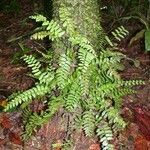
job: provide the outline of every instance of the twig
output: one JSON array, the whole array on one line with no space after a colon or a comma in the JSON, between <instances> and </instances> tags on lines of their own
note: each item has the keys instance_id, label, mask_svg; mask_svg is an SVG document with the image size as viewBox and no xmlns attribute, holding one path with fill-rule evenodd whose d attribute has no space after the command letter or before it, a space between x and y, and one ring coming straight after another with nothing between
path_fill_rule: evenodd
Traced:
<instances>
[{"instance_id":1,"label":"twig","mask_svg":"<svg viewBox=\"0 0 150 150\"><path fill-rule=\"evenodd\" d=\"M21 36L13 38L7 40L7 43L9 43L17 41L30 36L34 34L43 30L43 28L38 28L34 30Z\"/></svg>"}]
</instances>

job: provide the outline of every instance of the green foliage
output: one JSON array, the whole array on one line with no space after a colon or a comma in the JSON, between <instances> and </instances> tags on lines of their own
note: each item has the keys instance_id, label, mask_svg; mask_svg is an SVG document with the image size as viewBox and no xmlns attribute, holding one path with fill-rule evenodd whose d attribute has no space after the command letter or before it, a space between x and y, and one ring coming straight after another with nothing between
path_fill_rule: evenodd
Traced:
<instances>
[{"instance_id":1,"label":"green foliage","mask_svg":"<svg viewBox=\"0 0 150 150\"><path fill-rule=\"evenodd\" d=\"M59 59L55 60L55 53L45 68L42 65L40 61L31 55L29 56L26 55L22 57L31 69L33 75L37 80L34 87L15 96L11 97L9 102L5 109L7 111L12 108L29 103L33 100L45 96L47 97L46 106L47 110L43 110L39 113L35 113L28 109L24 110L25 126L25 132L22 138L27 139L31 136L33 131L53 117L57 111L61 108L65 109L70 114L74 114L75 117L72 120L73 123L78 122L77 124L84 130L86 136L92 136L96 134L100 139L103 149L112 149L113 147L109 142L113 136L113 132L124 128L126 124L121 117L119 113L119 109L121 105L121 97L127 94L134 93L133 86L145 83L140 80L123 81L120 77L117 71L122 69L121 60L126 57L121 53L107 49L101 45L100 52L95 51L92 44L90 43L88 39L76 31L74 25L69 17L69 12L66 8L62 7L60 9L60 21L59 23L53 20L49 21L41 15L33 16L31 18L36 20L36 22L42 22L42 31L36 33L30 38L37 39L42 39L48 36L52 40L55 42L64 42L64 37L69 46L70 47L63 47L64 51L59 55ZM114 33L115 39L119 40L125 36L128 32L122 27L118 27ZM106 43L105 38L102 43Z\"/></svg>"},{"instance_id":2,"label":"green foliage","mask_svg":"<svg viewBox=\"0 0 150 150\"><path fill-rule=\"evenodd\" d=\"M94 110L89 110L84 112L82 117L83 121L83 128L85 132L86 135L89 136L93 136L94 135L95 125L95 115L93 111Z\"/></svg>"},{"instance_id":3,"label":"green foliage","mask_svg":"<svg viewBox=\"0 0 150 150\"><path fill-rule=\"evenodd\" d=\"M150 51L150 45L149 41L150 37L150 1L146 1L149 3L147 5L148 7L146 11L146 13L142 13L142 10L139 10L139 12L132 15L133 16L129 15L131 16L124 18L127 19L135 19L137 20L144 25L144 29L143 27L138 33L136 33L135 37L134 35L130 41L130 45L136 41L142 38L144 38L145 42L144 40L145 44L145 51L148 51L146 52Z\"/></svg>"},{"instance_id":4,"label":"green foliage","mask_svg":"<svg viewBox=\"0 0 150 150\"><path fill-rule=\"evenodd\" d=\"M42 25L42 26L44 30L45 31L41 31L37 33L33 34L31 38L35 39L39 39L42 40L46 37L50 37L48 38L52 40L52 41L57 39L58 38L62 37L64 34L64 30L63 32L58 23L53 20L49 21L46 19L47 18L41 15L36 15L38 16L32 16L29 18L34 19L35 19L36 22L43 22Z\"/></svg>"},{"instance_id":5,"label":"green foliage","mask_svg":"<svg viewBox=\"0 0 150 150\"><path fill-rule=\"evenodd\" d=\"M150 29L149 29L145 31L145 49L146 51L150 51Z\"/></svg>"},{"instance_id":6,"label":"green foliage","mask_svg":"<svg viewBox=\"0 0 150 150\"><path fill-rule=\"evenodd\" d=\"M144 15L145 16L146 16L149 5L149 1L147 0L143 1L135 0L120 0L116 1L112 0L107 2L102 0L103 5L106 6L104 10L103 11L103 15L106 19L105 20L109 22L111 27L113 27L111 26L117 23L121 24L125 23L124 20L127 16L134 16L140 13Z\"/></svg>"},{"instance_id":7,"label":"green foliage","mask_svg":"<svg viewBox=\"0 0 150 150\"><path fill-rule=\"evenodd\" d=\"M108 5L107 2L104 2L105 5L107 5L106 10L104 10L104 18L108 18L104 20L107 20L114 23L113 24L113 25L117 23L122 24L126 23L125 22L125 21L134 20L139 21L135 23L140 23L145 26L144 27L144 29L142 25L141 27L142 29L139 31L131 38L130 43L129 45L133 44L133 43L142 38L144 38L145 42L145 51L150 51L149 40L150 19L150 1L148 0L143 1L135 0L129 0L123 1L125 0L120 0L116 1L112 0ZM113 32L113 34L119 41L118 35L117 37L115 32L115 34ZM110 27L111 29L109 30L112 30L112 26ZM106 24L110 24L112 23L108 23ZM108 29L108 26L107 27ZM120 38L120 35L119 36Z\"/></svg>"},{"instance_id":8,"label":"green foliage","mask_svg":"<svg viewBox=\"0 0 150 150\"><path fill-rule=\"evenodd\" d=\"M114 148L115 147L111 144L108 143L110 142L108 141L113 140L113 135L112 131L107 122L102 121L100 124L100 125L96 132L98 133L96 134L100 137L100 141L102 144L102 148L105 150L113 150Z\"/></svg>"}]
</instances>

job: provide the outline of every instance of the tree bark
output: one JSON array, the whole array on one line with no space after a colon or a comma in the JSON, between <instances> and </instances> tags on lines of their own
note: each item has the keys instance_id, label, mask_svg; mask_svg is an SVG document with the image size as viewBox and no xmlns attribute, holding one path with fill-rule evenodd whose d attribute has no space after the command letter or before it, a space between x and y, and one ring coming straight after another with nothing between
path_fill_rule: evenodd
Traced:
<instances>
[{"instance_id":1,"label":"tree bark","mask_svg":"<svg viewBox=\"0 0 150 150\"><path fill-rule=\"evenodd\" d=\"M88 39L94 47L96 51L100 49L104 43L104 34L101 27L100 22L101 18L100 17L100 5L98 1L99 0L53 0L53 17L55 20L59 20L59 9L63 4L63 7L69 8L70 11L71 9L71 17L76 27L76 31L80 33Z\"/></svg>"}]
</instances>

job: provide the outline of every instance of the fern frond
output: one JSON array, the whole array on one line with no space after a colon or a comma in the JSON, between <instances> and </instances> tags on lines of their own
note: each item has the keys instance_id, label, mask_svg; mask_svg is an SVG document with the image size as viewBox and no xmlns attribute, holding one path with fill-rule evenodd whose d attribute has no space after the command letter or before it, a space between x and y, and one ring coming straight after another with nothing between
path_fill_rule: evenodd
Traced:
<instances>
[{"instance_id":1,"label":"fern frond","mask_svg":"<svg viewBox=\"0 0 150 150\"><path fill-rule=\"evenodd\" d=\"M59 67L56 72L57 78L57 82L58 86L62 89L67 85L65 84L69 84L67 82L69 74L70 74L71 68L71 61L69 57L65 54L62 54L60 57L59 63Z\"/></svg>"},{"instance_id":2,"label":"fern frond","mask_svg":"<svg viewBox=\"0 0 150 150\"><path fill-rule=\"evenodd\" d=\"M46 122L45 121L42 117L43 116L36 114L38 113L32 113L34 114L30 115L29 119L28 117L26 124L25 122L25 131L27 131L22 134L22 139L24 140L28 140L32 135L35 130L36 132L37 127L42 124Z\"/></svg>"},{"instance_id":3,"label":"fern frond","mask_svg":"<svg viewBox=\"0 0 150 150\"><path fill-rule=\"evenodd\" d=\"M44 85L38 85L18 95L13 99L9 102L5 109L5 111L7 111L15 107L16 107L24 102L26 102L30 101L35 98L39 96L40 97L41 97L48 93L50 89L48 89L50 88Z\"/></svg>"},{"instance_id":4,"label":"fern frond","mask_svg":"<svg viewBox=\"0 0 150 150\"><path fill-rule=\"evenodd\" d=\"M116 129L121 129L125 127L126 125L126 124L123 120L119 114L118 110L111 106L111 105L108 100L106 100L104 99L99 102L100 103L99 106L100 107L99 110L101 114L99 115L104 119L108 119L110 125L114 125L114 129L116 126Z\"/></svg>"},{"instance_id":5,"label":"fern frond","mask_svg":"<svg viewBox=\"0 0 150 150\"><path fill-rule=\"evenodd\" d=\"M115 39L119 41L120 41L125 38L125 36L129 34L129 32L122 26L121 26L116 29L114 30L116 31L111 32Z\"/></svg>"},{"instance_id":6,"label":"fern frond","mask_svg":"<svg viewBox=\"0 0 150 150\"><path fill-rule=\"evenodd\" d=\"M113 138L113 134L111 128L109 127L107 122L101 121L100 120L99 126L96 131L98 138L99 136L100 141L102 144L102 149L105 150L114 150L114 146L111 144L110 143L110 142Z\"/></svg>"},{"instance_id":7,"label":"fern frond","mask_svg":"<svg viewBox=\"0 0 150 150\"><path fill-rule=\"evenodd\" d=\"M38 79L40 84L43 84L50 85L52 81L53 81L55 77L55 73L53 69L51 68L53 67L47 69L41 73Z\"/></svg>"},{"instance_id":8,"label":"fern frond","mask_svg":"<svg viewBox=\"0 0 150 150\"><path fill-rule=\"evenodd\" d=\"M35 21L37 22L43 22L42 25L42 27L46 28L44 29L46 30L42 31L36 33L31 36L31 39L42 40L46 37L48 36L50 40L55 41L53 40L58 39L62 37L65 33L57 22L53 20L49 21L48 22L47 18L41 15L35 15L37 16L32 16L29 18L37 20Z\"/></svg>"},{"instance_id":9,"label":"fern frond","mask_svg":"<svg viewBox=\"0 0 150 150\"><path fill-rule=\"evenodd\" d=\"M84 112L82 117L83 121L83 129L85 132L86 136L93 136L94 135L95 125L95 115L93 111L91 110L87 111Z\"/></svg>"},{"instance_id":10,"label":"fern frond","mask_svg":"<svg viewBox=\"0 0 150 150\"><path fill-rule=\"evenodd\" d=\"M32 70L33 75L36 77L38 77L42 72L40 70L41 66L40 62L33 56L31 55L27 56L29 55L25 55L21 58L28 64L28 68L29 66Z\"/></svg>"},{"instance_id":11,"label":"fern frond","mask_svg":"<svg viewBox=\"0 0 150 150\"><path fill-rule=\"evenodd\" d=\"M81 48L79 50L78 57L80 61L79 65L79 69L84 73L82 74L86 73L89 66L91 62L94 58L93 54L92 54L85 49Z\"/></svg>"},{"instance_id":12,"label":"fern frond","mask_svg":"<svg viewBox=\"0 0 150 150\"><path fill-rule=\"evenodd\" d=\"M43 22L47 21L47 18L42 15L38 14L40 15L35 15L28 17L32 19L33 19L37 22Z\"/></svg>"},{"instance_id":13,"label":"fern frond","mask_svg":"<svg viewBox=\"0 0 150 150\"><path fill-rule=\"evenodd\" d=\"M64 29L65 28L66 28L66 32L70 35L73 35L75 32L75 27L73 23L73 21L71 17L71 10L68 9L70 8L62 7L59 9L59 14L61 22L62 21Z\"/></svg>"},{"instance_id":14,"label":"fern frond","mask_svg":"<svg viewBox=\"0 0 150 150\"><path fill-rule=\"evenodd\" d=\"M68 111L72 111L76 109L79 105L81 96L81 92L80 87L78 83L79 82L75 82L74 80L74 84L73 82L68 93L65 99L65 104L66 102L65 106Z\"/></svg>"},{"instance_id":15,"label":"fern frond","mask_svg":"<svg viewBox=\"0 0 150 150\"><path fill-rule=\"evenodd\" d=\"M104 116L103 114L104 119L107 115L109 122L109 124L114 124L114 126L115 130L120 129L121 129L125 128L126 124L123 120L119 114L117 109L115 109L112 107L111 107L107 110L105 111L107 112Z\"/></svg>"},{"instance_id":16,"label":"fern frond","mask_svg":"<svg viewBox=\"0 0 150 150\"><path fill-rule=\"evenodd\" d=\"M130 80L128 81L121 81L121 86L128 87L132 87L136 85L144 85L146 83L142 80Z\"/></svg>"},{"instance_id":17,"label":"fern frond","mask_svg":"<svg viewBox=\"0 0 150 150\"><path fill-rule=\"evenodd\" d=\"M84 75L82 72L82 77L80 79L80 85L81 91L81 95L84 96L89 93L89 83L90 85L89 78L87 71Z\"/></svg>"},{"instance_id":18,"label":"fern frond","mask_svg":"<svg viewBox=\"0 0 150 150\"><path fill-rule=\"evenodd\" d=\"M116 40L120 42L120 41L126 37L129 33L123 26L118 27L117 29L114 29L116 30L111 32L113 36ZM118 44L113 42L112 41L108 36L105 36L105 38L108 43L111 47L114 47Z\"/></svg>"},{"instance_id":19,"label":"fern frond","mask_svg":"<svg viewBox=\"0 0 150 150\"><path fill-rule=\"evenodd\" d=\"M128 88L122 88L118 89L114 90L115 91L108 96L113 99L115 107L115 108L120 109L120 108L122 104L122 97L127 95L136 93L136 91Z\"/></svg>"}]
</instances>

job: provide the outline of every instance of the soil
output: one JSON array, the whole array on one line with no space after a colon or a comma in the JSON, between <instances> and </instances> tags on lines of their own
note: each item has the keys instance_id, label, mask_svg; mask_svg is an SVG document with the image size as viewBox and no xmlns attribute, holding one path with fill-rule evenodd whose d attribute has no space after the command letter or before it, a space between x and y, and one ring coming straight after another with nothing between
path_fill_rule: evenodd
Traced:
<instances>
[{"instance_id":1,"label":"soil","mask_svg":"<svg viewBox=\"0 0 150 150\"><path fill-rule=\"evenodd\" d=\"M120 44L120 51L127 55L130 58L135 59L139 61L139 65L135 67L132 61L125 60L123 63L125 64L126 68L123 72L120 72L122 78L127 79L141 79L146 81L146 85L136 87L138 92L136 94L124 97L124 103L122 109L122 115L128 123L127 128L116 136L115 140L113 142L117 150L150 150L150 83L150 54L145 52L144 53L143 42L142 40L135 43L129 47L127 43L129 38ZM7 97L12 93L18 91L27 89L34 84L34 80L27 75L28 70L20 60L16 64L13 60L15 53L22 51L17 42L23 42L26 46L31 47L33 52L37 49L41 49L41 46L32 41L28 38L21 39L20 41L16 41L9 43L8 40L16 37L24 35L32 30L35 25L31 22L26 20L28 16L32 15L36 7L30 4L30 0L20 0L21 8L18 14L12 13L0 12L0 79L0 105L3 106L5 105ZM51 150L51 145L55 143L61 144L65 136L65 129L61 125L61 117L58 113L52 121L45 125L33 136L31 140L24 142L21 139L21 134L23 129L22 124L21 112L15 112L11 113L0 113L0 150ZM96 139L89 138L85 137L83 133L74 133L73 137L75 144L74 150L100 150L99 146ZM132 37L133 30L134 24L127 24ZM58 146L55 150L62 150Z\"/></svg>"}]
</instances>

